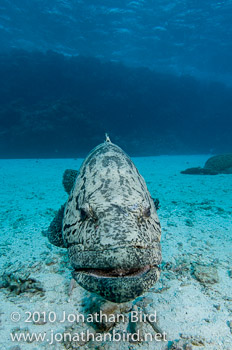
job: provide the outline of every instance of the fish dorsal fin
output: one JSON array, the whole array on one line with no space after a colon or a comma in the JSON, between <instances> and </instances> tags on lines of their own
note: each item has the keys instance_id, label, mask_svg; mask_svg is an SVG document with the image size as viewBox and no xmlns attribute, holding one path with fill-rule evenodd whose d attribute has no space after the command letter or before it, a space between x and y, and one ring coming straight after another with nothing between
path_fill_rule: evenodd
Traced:
<instances>
[{"instance_id":1,"label":"fish dorsal fin","mask_svg":"<svg viewBox=\"0 0 232 350\"><path fill-rule=\"evenodd\" d=\"M105 142L111 143L111 141L109 136L106 132L105 135L106 139Z\"/></svg>"}]
</instances>

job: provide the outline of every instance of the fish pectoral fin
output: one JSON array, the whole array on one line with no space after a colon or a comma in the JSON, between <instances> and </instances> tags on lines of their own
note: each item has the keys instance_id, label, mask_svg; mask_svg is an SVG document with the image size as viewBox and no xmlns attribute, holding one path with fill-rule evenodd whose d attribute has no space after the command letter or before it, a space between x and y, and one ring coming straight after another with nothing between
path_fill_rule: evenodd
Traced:
<instances>
[{"instance_id":1,"label":"fish pectoral fin","mask_svg":"<svg viewBox=\"0 0 232 350\"><path fill-rule=\"evenodd\" d=\"M78 171L76 170L70 169L66 169L63 175L63 180L62 182L65 190L67 194L70 194L76 180L78 173Z\"/></svg>"},{"instance_id":2,"label":"fish pectoral fin","mask_svg":"<svg viewBox=\"0 0 232 350\"><path fill-rule=\"evenodd\" d=\"M67 248L66 247L63 240L62 233L62 223L64 214L65 206L66 205L62 205L60 209L58 211L56 215L52 221L45 234L48 238L49 242L58 247L65 248Z\"/></svg>"}]
</instances>

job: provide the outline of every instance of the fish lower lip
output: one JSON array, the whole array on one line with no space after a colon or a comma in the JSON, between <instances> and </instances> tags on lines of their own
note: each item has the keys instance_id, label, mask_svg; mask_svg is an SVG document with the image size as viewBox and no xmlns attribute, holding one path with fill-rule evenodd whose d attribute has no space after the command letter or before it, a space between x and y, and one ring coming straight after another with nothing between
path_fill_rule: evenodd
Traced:
<instances>
[{"instance_id":1,"label":"fish lower lip","mask_svg":"<svg viewBox=\"0 0 232 350\"><path fill-rule=\"evenodd\" d=\"M141 275L149 271L153 266L147 265L145 266L140 268L122 269L108 269L110 268L104 269L93 269L89 268L75 269L76 272L91 275L100 278L120 278L125 277L123 278L130 277L136 277Z\"/></svg>"}]
</instances>

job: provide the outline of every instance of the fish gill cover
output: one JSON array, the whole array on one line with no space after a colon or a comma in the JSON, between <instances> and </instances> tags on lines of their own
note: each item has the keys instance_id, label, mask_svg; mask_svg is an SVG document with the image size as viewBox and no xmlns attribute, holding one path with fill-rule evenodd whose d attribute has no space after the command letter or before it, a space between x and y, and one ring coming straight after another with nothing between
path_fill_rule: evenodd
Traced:
<instances>
[{"instance_id":1,"label":"fish gill cover","mask_svg":"<svg viewBox=\"0 0 232 350\"><path fill-rule=\"evenodd\" d=\"M2 0L0 7L0 46L1 50L0 63L1 80L0 89L0 157L65 157L85 155L88 150L102 140L104 133L109 132L114 140L132 155L187 153L231 152L232 142L230 135L232 100L231 76L232 70L231 29L232 1L133 1L108 1L22 0Z\"/></svg>"}]
</instances>

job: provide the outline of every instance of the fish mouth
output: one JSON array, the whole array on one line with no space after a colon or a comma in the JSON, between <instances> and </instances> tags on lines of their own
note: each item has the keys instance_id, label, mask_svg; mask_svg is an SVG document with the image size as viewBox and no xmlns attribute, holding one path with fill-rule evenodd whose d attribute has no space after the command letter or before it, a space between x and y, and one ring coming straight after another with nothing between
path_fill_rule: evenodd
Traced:
<instances>
[{"instance_id":1,"label":"fish mouth","mask_svg":"<svg viewBox=\"0 0 232 350\"><path fill-rule=\"evenodd\" d=\"M146 265L146 266L138 268L130 268L122 269L124 268L119 268L109 269L111 268L99 269L89 268L75 269L75 272L78 273L84 274L99 278L124 278L139 277L144 274L150 270L155 266Z\"/></svg>"},{"instance_id":2,"label":"fish mouth","mask_svg":"<svg viewBox=\"0 0 232 350\"><path fill-rule=\"evenodd\" d=\"M139 268L131 267L133 268L104 268L98 269L88 268L80 268L73 270L72 275L78 284L90 292L96 293L107 300L116 303L124 303L134 299L150 289L159 278L160 273L160 269L158 265L146 265Z\"/></svg>"}]
</instances>

